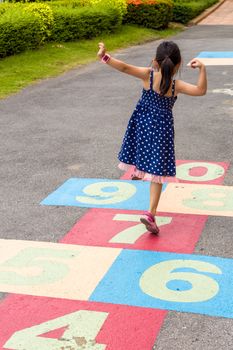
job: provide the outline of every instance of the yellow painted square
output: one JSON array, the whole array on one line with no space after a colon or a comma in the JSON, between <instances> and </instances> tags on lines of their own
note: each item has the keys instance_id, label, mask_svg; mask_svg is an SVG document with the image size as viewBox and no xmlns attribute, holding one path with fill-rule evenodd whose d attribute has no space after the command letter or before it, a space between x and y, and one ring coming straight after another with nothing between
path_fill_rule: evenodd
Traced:
<instances>
[{"instance_id":1,"label":"yellow painted square","mask_svg":"<svg viewBox=\"0 0 233 350\"><path fill-rule=\"evenodd\" d=\"M43 242L8 240L0 240L0 291L4 292L26 294L38 296L42 296L62 298L78 300L87 300L120 253L122 249L114 248L83 246Z\"/></svg>"},{"instance_id":2,"label":"yellow painted square","mask_svg":"<svg viewBox=\"0 0 233 350\"><path fill-rule=\"evenodd\" d=\"M233 217L233 186L204 185L202 184L176 184L170 183L162 194L160 203L159 204L158 211L162 212L181 213L186 214L203 215L226 216Z\"/></svg>"},{"instance_id":3,"label":"yellow painted square","mask_svg":"<svg viewBox=\"0 0 233 350\"><path fill-rule=\"evenodd\" d=\"M202 58L197 57L197 59L207 66L229 66L233 65L233 58L206 58L200 57ZM188 64L189 67L190 63L190 61Z\"/></svg>"}]
</instances>

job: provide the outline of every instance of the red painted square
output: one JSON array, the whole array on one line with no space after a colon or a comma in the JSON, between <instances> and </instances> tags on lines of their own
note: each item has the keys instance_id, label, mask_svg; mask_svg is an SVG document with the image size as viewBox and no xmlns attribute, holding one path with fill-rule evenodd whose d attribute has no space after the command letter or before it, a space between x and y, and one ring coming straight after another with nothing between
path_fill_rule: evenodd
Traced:
<instances>
[{"instance_id":1,"label":"red painted square","mask_svg":"<svg viewBox=\"0 0 233 350\"><path fill-rule=\"evenodd\" d=\"M230 164L226 162L212 162L208 161L188 160L176 160L177 172L177 177L180 183L185 183L218 184L223 184L225 174ZM134 167L133 166L120 178L126 180L131 179L131 175ZM183 173L187 178L179 177L179 173L178 171L179 167L183 167ZM205 175L209 175L209 179L204 178ZM193 166L195 162L196 166Z\"/></svg>"},{"instance_id":2,"label":"red painted square","mask_svg":"<svg viewBox=\"0 0 233 350\"><path fill-rule=\"evenodd\" d=\"M42 297L37 297L18 295L11 295L0 304L1 323L0 338L0 349L5 350L4 345L11 337L15 332L44 323L80 310L86 310L104 312L109 313L100 331L95 339L98 344L106 344L106 350L151 350L167 312L162 310L158 310L146 308L132 307L102 303L73 301L62 299L57 299ZM67 326L39 336L46 339L49 338L57 339L61 338Z\"/></svg>"},{"instance_id":3,"label":"red painted square","mask_svg":"<svg viewBox=\"0 0 233 350\"><path fill-rule=\"evenodd\" d=\"M131 249L146 250L161 251L181 253L192 253L204 227L207 217L208 216L161 213L157 217L171 217L172 219L171 223L160 227L160 235L156 236L149 233L144 230L145 233L140 236L133 244L125 243L110 243L109 241L120 232L128 228L140 224L140 222L124 221L113 220L116 214L133 214L140 215L140 212L136 211L129 211L110 209L91 209L83 216L61 241L61 243L98 246L114 247Z\"/></svg>"}]
</instances>

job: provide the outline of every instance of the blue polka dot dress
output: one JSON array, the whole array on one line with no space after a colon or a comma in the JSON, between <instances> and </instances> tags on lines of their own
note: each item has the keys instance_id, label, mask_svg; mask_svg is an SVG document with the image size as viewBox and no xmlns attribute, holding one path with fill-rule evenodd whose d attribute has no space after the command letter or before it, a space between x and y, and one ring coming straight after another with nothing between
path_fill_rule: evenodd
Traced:
<instances>
[{"instance_id":1,"label":"blue polka dot dress","mask_svg":"<svg viewBox=\"0 0 233 350\"><path fill-rule=\"evenodd\" d=\"M133 165L133 175L144 180L148 180L159 183L170 182L177 182L176 175L174 136L174 123L172 110L177 97L174 96L175 90L175 79L172 83L172 97L162 96L153 89L153 79L154 71L151 69L150 78L150 90L143 89L142 95L129 121L121 149L118 156L120 161L119 168L125 171Z\"/></svg>"}]
</instances>

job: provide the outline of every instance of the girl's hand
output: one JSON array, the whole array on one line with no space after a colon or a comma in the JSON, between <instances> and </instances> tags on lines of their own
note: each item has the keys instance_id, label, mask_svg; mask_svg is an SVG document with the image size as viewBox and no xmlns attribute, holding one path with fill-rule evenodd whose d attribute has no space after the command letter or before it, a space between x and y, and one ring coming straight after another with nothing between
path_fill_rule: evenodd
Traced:
<instances>
[{"instance_id":1,"label":"girl's hand","mask_svg":"<svg viewBox=\"0 0 233 350\"><path fill-rule=\"evenodd\" d=\"M191 60L190 64L188 65L192 66L190 67L195 69L196 68L200 68L204 66L204 64L202 62L195 58L196 59Z\"/></svg>"},{"instance_id":2,"label":"girl's hand","mask_svg":"<svg viewBox=\"0 0 233 350\"><path fill-rule=\"evenodd\" d=\"M105 43L101 42L98 44L99 50L97 54L98 58L101 59L102 59L102 58L105 54L106 53L106 49L104 44Z\"/></svg>"}]
</instances>

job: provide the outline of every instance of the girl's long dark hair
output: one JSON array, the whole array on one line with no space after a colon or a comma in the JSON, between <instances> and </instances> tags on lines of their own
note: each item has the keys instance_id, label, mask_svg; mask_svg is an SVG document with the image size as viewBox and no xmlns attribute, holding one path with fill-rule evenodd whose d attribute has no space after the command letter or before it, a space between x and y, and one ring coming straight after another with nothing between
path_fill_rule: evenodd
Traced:
<instances>
[{"instance_id":1,"label":"girl's long dark hair","mask_svg":"<svg viewBox=\"0 0 233 350\"><path fill-rule=\"evenodd\" d=\"M174 73L174 69L176 65L181 63L181 56L179 47L174 42L170 41L164 41L158 46L156 54L156 60L161 70L162 77L160 85L160 94L163 96L167 93L170 87L172 81L172 77Z\"/></svg>"}]
</instances>

